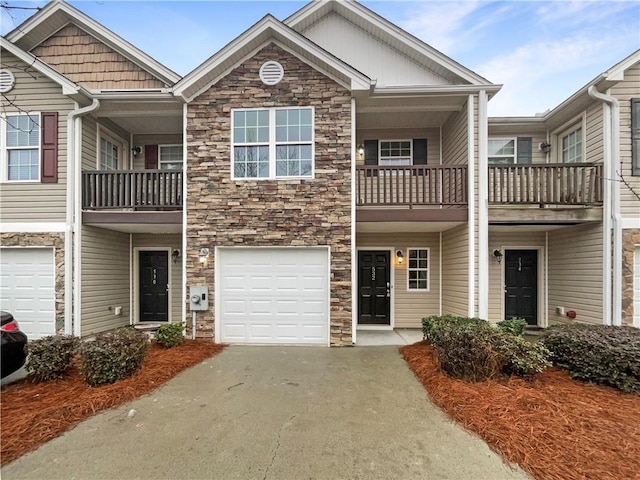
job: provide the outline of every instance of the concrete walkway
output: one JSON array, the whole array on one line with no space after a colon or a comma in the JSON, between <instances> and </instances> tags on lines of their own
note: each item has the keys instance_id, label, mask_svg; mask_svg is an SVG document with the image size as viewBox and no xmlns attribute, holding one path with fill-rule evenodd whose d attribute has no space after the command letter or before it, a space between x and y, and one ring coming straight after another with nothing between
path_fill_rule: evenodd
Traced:
<instances>
[{"instance_id":1,"label":"concrete walkway","mask_svg":"<svg viewBox=\"0 0 640 480\"><path fill-rule=\"evenodd\" d=\"M520 470L511 470L481 441L455 425L428 401L425 391L399 355L397 347L379 347L335 349L296 347L229 347L220 355L184 372L151 394L124 406L95 416L64 435L2 468L2 480L25 479L419 479L527 479ZM127 416L131 409L138 411L132 419Z\"/></svg>"}]
</instances>

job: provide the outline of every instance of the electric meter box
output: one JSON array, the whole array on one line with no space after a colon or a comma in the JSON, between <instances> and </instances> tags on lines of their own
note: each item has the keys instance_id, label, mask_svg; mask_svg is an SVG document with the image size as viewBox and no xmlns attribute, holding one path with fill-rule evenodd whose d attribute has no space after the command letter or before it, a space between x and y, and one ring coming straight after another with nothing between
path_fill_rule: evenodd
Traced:
<instances>
[{"instance_id":1,"label":"electric meter box","mask_svg":"<svg viewBox=\"0 0 640 480\"><path fill-rule=\"evenodd\" d=\"M208 310L208 287L204 286L191 286L189 291L190 307L190 311L204 311Z\"/></svg>"}]
</instances>

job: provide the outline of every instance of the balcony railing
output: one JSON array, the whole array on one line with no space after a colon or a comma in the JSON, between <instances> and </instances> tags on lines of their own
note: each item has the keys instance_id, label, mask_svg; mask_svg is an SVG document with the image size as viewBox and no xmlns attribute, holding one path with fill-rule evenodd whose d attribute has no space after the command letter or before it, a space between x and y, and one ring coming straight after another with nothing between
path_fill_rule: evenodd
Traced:
<instances>
[{"instance_id":1,"label":"balcony railing","mask_svg":"<svg viewBox=\"0 0 640 480\"><path fill-rule=\"evenodd\" d=\"M415 206L467 206L467 167L463 165L425 165L423 166L356 166L357 205L362 206L384 206L399 205L411 208Z\"/></svg>"},{"instance_id":2,"label":"balcony railing","mask_svg":"<svg viewBox=\"0 0 640 480\"><path fill-rule=\"evenodd\" d=\"M601 205L603 200L603 188L602 165L596 164L534 164L530 165L489 165L489 204L496 204L580 205L589 206Z\"/></svg>"},{"instance_id":3,"label":"balcony railing","mask_svg":"<svg viewBox=\"0 0 640 480\"><path fill-rule=\"evenodd\" d=\"M181 209L183 201L183 191L182 184L183 172L176 170L129 170L125 171L84 171L82 189L83 209Z\"/></svg>"}]
</instances>

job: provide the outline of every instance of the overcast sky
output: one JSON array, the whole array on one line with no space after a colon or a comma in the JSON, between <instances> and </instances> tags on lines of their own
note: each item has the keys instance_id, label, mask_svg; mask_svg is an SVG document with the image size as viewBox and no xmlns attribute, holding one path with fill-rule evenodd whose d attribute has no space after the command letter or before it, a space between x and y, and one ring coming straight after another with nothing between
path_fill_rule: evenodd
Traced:
<instances>
[{"instance_id":1,"label":"overcast sky","mask_svg":"<svg viewBox=\"0 0 640 480\"><path fill-rule=\"evenodd\" d=\"M640 47L640 1L588 1L584 0L540 1L365 1L364 5L494 83L503 84L503 89L489 104L489 115L494 116L532 115L554 107L578 89ZM307 3L298 1L141 1L88 0L69 2L179 74L185 75L269 12L281 21ZM3 8L1 12L1 31L4 36L34 11ZM45 5L45 1L24 1L0 0L1 5L28 7Z\"/></svg>"}]
</instances>

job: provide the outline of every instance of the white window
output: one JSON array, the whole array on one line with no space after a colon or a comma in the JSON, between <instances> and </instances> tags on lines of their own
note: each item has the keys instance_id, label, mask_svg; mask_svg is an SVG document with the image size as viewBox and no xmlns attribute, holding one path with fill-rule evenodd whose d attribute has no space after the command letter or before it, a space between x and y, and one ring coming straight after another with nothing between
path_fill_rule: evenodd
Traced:
<instances>
[{"instance_id":1,"label":"white window","mask_svg":"<svg viewBox=\"0 0 640 480\"><path fill-rule=\"evenodd\" d=\"M560 136L561 140L560 144L561 148L561 155L562 163L580 163L583 159L583 150L582 127L578 127L573 129L567 133Z\"/></svg>"},{"instance_id":2,"label":"white window","mask_svg":"<svg viewBox=\"0 0 640 480\"><path fill-rule=\"evenodd\" d=\"M412 140L381 140L379 143L379 160L378 164L382 166L389 166L412 165L413 154L412 151Z\"/></svg>"},{"instance_id":3,"label":"white window","mask_svg":"<svg viewBox=\"0 0 640 480\"><path fill-rule=\"evenodd\" d=\"M119 147L118 145L105 138L100 138L100 170L118 170Z\"/></svg>"},{"instance_id":4,"label":"white window","mask_svg":"<svg viewBox=\"0 0 640 480\"><path fill-rule=\"evenodd\" d=\"M488 163L498 165L508 165L517 163L516 140L515 138L496 138L488 140Z\"/></svg>"},{"instance_id":5,"label":"white window","mask_svg":"<svg viewBox=\"0 0 640 480\"><path fill-rule=\"evenodd\" d=\"M417 291L427 291L430 289L429 276L429 260L430 254L429 249L420 249L408 248L407 283L408 290Z\"/></svg>"},{"instance_id":6,"label":"white window","mask_svg":"<svg viewBox=\"0 0 640 480\"><path fill-rule=\"evenodd\" d=\"M181 170L183 167L183 149L182 145L159 145L159 150L158 154L159 160L159 168L162 170Z\"/></svg>"},{"instance_id":7,"label":"white window","mask_svg":"<svg viewBox=\"0 0 640 480\"><path fill-rule=\"evenodd\" d=\"M2 178L8 181L40 181L40 140L41 136L40 121L41 117L39 113L8 115L2 119L2 131L1 136L2 140L0 154L2 158L3 172Z\"/></svg>"},{"instance_id":8,"label":"white window","mask_svg":"<svg viewBox=\"0 0 640 480\"><path fill-rule=\"evenodd\" d=\"M313 107L303 108L274 108L270 109L234 110L232 114L232 176L236 179L261 178L265 179L282 178L313 177Z\"/></svg>"}]
</instances>

